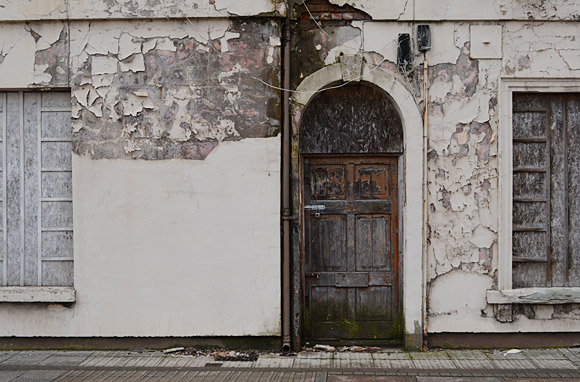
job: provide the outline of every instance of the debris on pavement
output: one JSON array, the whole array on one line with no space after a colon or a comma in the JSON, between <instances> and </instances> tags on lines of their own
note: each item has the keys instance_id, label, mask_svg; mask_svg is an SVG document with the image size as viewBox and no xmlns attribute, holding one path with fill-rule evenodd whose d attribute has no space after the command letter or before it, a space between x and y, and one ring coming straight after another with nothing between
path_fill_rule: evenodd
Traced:
<instances>
[{"instance_id":1,"label":"debris on pavement","mask_svg":"<svg viewBox=\"0 0 580 382\"><path fill-rule=\"evenodd\" d=\"M328 345L316 344L313 349L318 350L330 352L334 352L336 349L335 347Z\"/></svg>"},{"instance_id":2,"label":"debris on pavement","mask_svg":"<svg viewBox=\"0 0 580 382\"><path fill-rule=\"evenodd\" d=\"M227 352L217 352L214 357L216 361L237 361L254 362L259 358L259 354L256 352L251 352L243 353L232 351Z\"/></svg>"},{"instance_id":3,"label":"debris on pavement","mask_svg":"<svg viewBox=\"0 0 580 382\"><path fill-rule=\"evenodd\" d=\"M256 351L251 351L243 352L223 350L201 350L193 348L186 348L183 347L179 348L175 348L164 350L163 353L179 356L199 356L212 357L216 361L234 361L251 362L256 361L259 357L260 353Z\"/></svg>"},{"instance_id":4,"label":"debris on pavement","mask_svg":"<svg viewBox=\"0 0 580 382\"><path fill-rule=\"evenodd\" d=\"M504 356L510 355L513 354L517 354L522 353L522 350L516 349L511 349L509 350L504 352Z\"/></svg>"},{"instance_id":5,"label":"debris on pavement","mask_svg":"<svg viewBox=\"0 0 580 382\"><path fill-rule=\"evenodd\" d=\"M329 345L318 344L313 347L306 347L301 350L308 352L336 352L334 351L341 352L375 352L381 349L377 347L363 346L345 346L337 348Z\"/></svg>"},{"instance_id":6,"label":"debris on pavement","mask_svg":"<svg viewBox=\"0 0 580 382\"><path fill-rule=\"evenodd\" d=\"M177 352L182 351L186 348L183 347L174 347L176 348L171 348L163 350L164 355L165 354L168 354Z\"/></svg>"}]
</instances>

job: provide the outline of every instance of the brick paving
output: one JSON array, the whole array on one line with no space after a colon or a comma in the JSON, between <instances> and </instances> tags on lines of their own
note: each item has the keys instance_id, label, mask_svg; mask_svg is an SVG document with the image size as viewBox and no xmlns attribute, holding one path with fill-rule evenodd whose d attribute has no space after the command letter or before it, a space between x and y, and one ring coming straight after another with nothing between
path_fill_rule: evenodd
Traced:
<instances>
[{"instance_id":1,"label":"brick paving","mask_svg":"<svg viewBox=\"0 0 580 382\"><path fill-rule=\"evenodd\" d=\"M0 352L0 382L48 382L85 381L114 382L152 381L239 382L265 381L282 382L468 382L580 381L580 348L565 349L543 349L525 350L517 354L508 354L502 351L474 350L456 350L421 352L407 352L392 350L369 353L323 353L301 352L294 357L281 356L277 354L263 354L254 362L229 361L217 362L212 357L200 356L166 355L161 352L103 351L12 351Z\"/></svg>"}]
</instances>

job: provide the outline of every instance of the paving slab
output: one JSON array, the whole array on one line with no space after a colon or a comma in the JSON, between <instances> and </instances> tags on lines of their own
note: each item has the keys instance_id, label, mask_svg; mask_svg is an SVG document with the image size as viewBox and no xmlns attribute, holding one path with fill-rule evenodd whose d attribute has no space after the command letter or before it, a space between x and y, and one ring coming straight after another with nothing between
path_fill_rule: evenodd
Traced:
<instances>
[{"instance_id":1,"label":"paving slab","mask_svg":"<svg viewBox=\"0 0 580 382\"><path fill-rule=\"evenodd\" d=\"M22 374L26 372L24 371L15 371L9 370L11 371L4 370L0 370L0 381L5 382L10 382Z\"/></svg>"},{"instance_id":2,"label":"paving slab","mask_svg":"<svg viewBox=\"0 0 580 382\"><path fill-rule=\"evenodd\" d=\"M16 352L0 352L0 363L1 363L6 360L10 358L16 354Z\"/></svg>"},{"instance_id":3,"label":"paving slab","mask_svg":"<svg viewBox=\"0 0 580 382\"><path fill-rule=\"evenodd\" d=\"M427 376L423 377L416 377L417 382L499 382L503 382L503 378L489 377L436 377Z\"/></svg>"},{"instance_id":4,"label":"paving slab","mask_svg":"<svg viewBox=\"0 0 580 382\"><path fill-rule=\"evenodd\" d=\"M419 353L417 352L409 353L411 359L416 360L446 360L450 359L450 357L446 351L431 351L429 352L425 352Z\"/></svg>"},{"instance_id":5,"label":"paving slab","mask_svg":"<svg viewBox=\"0 0 580 382\"><path fill-rule=\"evenodd\" d=\"M57 354L59 355L54 355L50 356L38 364L40 365L63 366L74 366L78 365L82 362L88 358L88 356L70 356L62 354Z\"/></svg>"},{"instance_id":6,"label":"paving slab","mask_svg":"<svg viewBox=\"0 0 580 382\"><path fill-rule=\"evenodd\" d=\"M61 375L67 371L61 370L32 370L24 373L17 377L12 381L17 382L42 382L53 381Z\"/></svg>"},{"instance_id":7,"label":"paving slab","mask_svg":"<svg viewBox=\"0 0 580 382\"><path fill-rule=\"evenodd\" d=\"M465 359L470 360L470 359L477 360L487 360L488 358L482 351L476 350L447 350L447 355L452 359L461 359L461 360Z\"/></svg>"},{"instance_id":8,"label":"paving slab","mask_svg":"<svg viewBox=\"0 0 580 382\"><path fill-rule=\"evenodd\" d=\"M456 365L456 369L472 369L489 370L494 368L494 364L491 360L483 359L485 360L475 359L457 359L453 360L455 365Z\"/></svg>"},{"instance_id":9,"label":"paving slab","mask_svg":"<svg viewBox=\"0 0 580 382\"><path fill-rule=\"evenodd\" d=\"M366 376L344 375L340 376L334 375L330 375L327 381L330 382L416 382L416 377L392 376Z\"/></svg>"},{"instance_id":10,"label":"paving slab","mask_svg":"<svg viewBox=\"0 0 580 382\"><path fill-rule=\"evenodd\" d=\"M417 369L455 369L456 367L453 361L449 359L445 360L435 359L413 359L413 363Z\"/></svg>"},{"instance_id":11,"label":"paving slab","mask_svg":"<svg viewBox=\"0 0 580 382\"><path fill-rule=\"evenodd\" d=\"M273 356L275 357L260 357L255 363L255 367L279 368L288 368L293 367L295 361L295 357L279 357Z\"/></svg>"},{"instance_id":12,"label":"paving slab","mask_svg":"<svg viewBox=\"0 0 580 382\"><path fill-rule=\"evenodd\" d=\"M522 352L529 359L533 359L554 360L567 360L568 358L561 352L557 349L527 349Z\"/></svg>"},{"instance_id":13,"label":"paving slab","mask_svg":"<svg viewBox=\"0 0 580 382\"><path fill-rule=\"evenodd\" d=\"M18 352L11 357L3 361L0 365L36 365L40 363L54 354L53 352L35 351L30 352L26 351L27 352Z\"/></svg>"},{"instance_id":14,"label":"paving slab","mask_svg":"<svg viewBox=\"0 0 580 382\"><path fill-rule=\"evenodd\" d=\"M518 369L523 370L536 369L533 363L527 359L498 359L492 361L493 367L501 369Z\"/></svg>"},{"instance_id":15,"label":"paving slab","mask_svg":"<svg viewBox=\"0 0 580 382\"><path fill-rule=\"evenodd\" d=\"M322 359L298 358L293 362L293 367L298 368L329 368L335 367L336 363L343 362L349 364L350 360L344 360Z\"/></svg>"},{"instance_id":16,"label":"paving slab","mask_svg":"<svg viewBox=\"0 0 580 382\"><path fill-rule=\"evenodd\" d=\"M567 378L505 378L505 382L570 382L577 381L577 379L572 380Z\"/></svg>"},{"instance_id":17,"label":"paving slab","mask_svg":"<svg viewBox=\"0 0 580 382\"><path fill-rule=\"evenodd\" d=\"M376 353L371 353L373 359L378 360L378 359L393 360L408 360L412 359L410 353L400 352L378 352Z\"/></svg>"},{"instance_id":18,"label":"paving slab","mask_svg":"<svg viewBox=\"0 0 580 382\"><path fill-rule=\"evenodd\" d=\"M335 353L331 352L300 352L297 354L297 358L321 359L330 359L334 358Z\"/></svg>"},{"instance_id":19,"label":"paving slab","mask_svg":"<svg viewBox=\"0 0 580 382\"><path fill-rule=\"evenodd\" d=\"M574 371L578 370L578 367L568 360L550 359L551 360L539 359L532 359L531 362L539 368L542 369L568 369Z\"/></svg>"}]
</instances>

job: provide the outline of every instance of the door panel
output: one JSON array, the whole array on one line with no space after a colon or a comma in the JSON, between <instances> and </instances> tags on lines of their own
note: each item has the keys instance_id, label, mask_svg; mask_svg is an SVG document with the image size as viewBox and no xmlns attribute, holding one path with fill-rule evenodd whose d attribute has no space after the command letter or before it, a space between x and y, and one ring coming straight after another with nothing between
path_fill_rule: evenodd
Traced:
<instances>
[{"instance_id":1,"label":"door panel","mask_svg":"<svg viewBox=\"0 0 580 382\"><path fill-rule=\"evenodd\" d=\"M366 271L387 270L391 263L391 250L389 238L390 224L390 215L360 215L356 217L356 271Z\"/></svg>"},{"instance_id":2,"label":"door panel","mask_svg":"<svg viewBox=\"0 0 580 382\"><path fill-rule=\"evenodd\" d=\"M397 157L340 157L304 157L304 200L304 277L305 337L309 340L370 342L397 343L401 340L401 308L398 303L397 256Z\"/></svg>"},{"instance_id":3,"label":"door panel","mask_svg":"<svg viewBox=\"0 0 580 382\"><path fill-rule=\"evenodd\" d=\"M339 215L324 215L319 218L316 224L312 224L308 225L308 229L307 242L309 247L308 254L316 254L316 256L309 255L306 259L307 266L311 266L319 271L327 272L342 271L346 271L346 217Z\"/></svg>"}]
</instances>

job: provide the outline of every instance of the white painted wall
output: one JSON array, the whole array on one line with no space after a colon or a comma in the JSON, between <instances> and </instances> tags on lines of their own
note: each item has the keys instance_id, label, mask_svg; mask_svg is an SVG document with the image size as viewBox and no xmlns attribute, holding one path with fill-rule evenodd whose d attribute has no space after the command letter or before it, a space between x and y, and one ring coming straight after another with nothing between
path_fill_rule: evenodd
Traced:
<instances>
[{"instance_id":1,"label":"white painted wall","mask_svg":"<svg viewBox=\"0 0 580 382\"><path fill-rule=\"evenodd\" d=\"M86 157L73 156L75 267L75 286L78 301L71 308L44 304L0 304L0 336L169 336L280 335L280 242L279 238L280 174L280 138L221 142L204 161L182 160L148 161L114 160L92 160Z\"/></svg>"}]
</instances>

